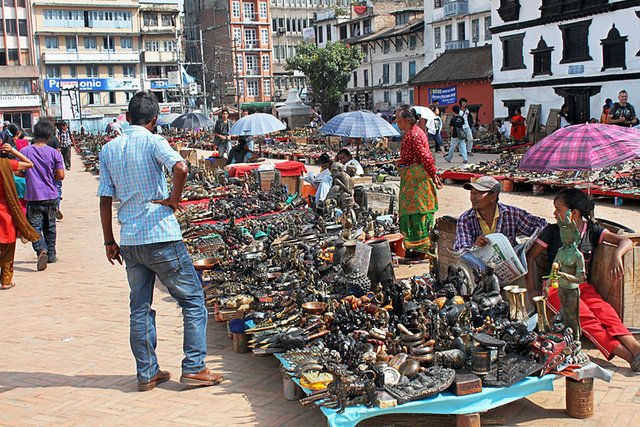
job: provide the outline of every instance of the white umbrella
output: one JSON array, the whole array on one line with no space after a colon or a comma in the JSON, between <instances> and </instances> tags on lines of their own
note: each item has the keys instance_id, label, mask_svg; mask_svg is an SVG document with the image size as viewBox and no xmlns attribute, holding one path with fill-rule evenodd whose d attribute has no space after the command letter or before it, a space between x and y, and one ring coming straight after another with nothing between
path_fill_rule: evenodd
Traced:
<instances>
[{"instance_id":1,"label":"white umbrella","mask_svg":"<svg viewBox=\"0 0 640 427\"><path fill-rule=\"evenodd\" d=\"M263 135L277 132L286 128L285 124L271 114L261 113L255 113L244 117L237 121L231 128L229 132L230 135L243 136L248 136Z\"/></svg>"},{"instance_id":2,"label":"white umbrella","mask_svg":"<svg viewBox=\"0 0 640 427\"><path fill-rule=\"evenodd\" d=\"M423 118L428 121L433 119L437 116L435 114L430 108L422 106L413 106L415 107L411 107L416 111L416 113L420 114L421 118Z\"/></svg>"}]
</instances>

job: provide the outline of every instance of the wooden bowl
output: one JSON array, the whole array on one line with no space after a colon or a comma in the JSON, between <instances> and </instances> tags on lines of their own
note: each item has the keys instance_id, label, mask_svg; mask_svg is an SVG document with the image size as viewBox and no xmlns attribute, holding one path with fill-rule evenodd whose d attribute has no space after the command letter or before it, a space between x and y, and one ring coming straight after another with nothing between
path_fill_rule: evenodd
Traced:
<instances>
[{"instance_id":1,"label":"wooden bowl","mask_svg":"<svg viewBox=\"0 0 640 427\"><path fill-rule=\"evenodd\" d=\"M302 304L302 310L307 313L316 315L320 315L325 313L327 309L327 304L323 302L306 302Z\"/></svg>"},{"instance_id":2,"label":"wooden bowl","mask_svg":"<svg viewBox=\"0 0 640 427\"><path fill-rule=\"evenodd\" d=\"M215 266L220 265L221 261L220 258L206 258L195 261L193 264L195 269L200 270L210 270L214 268Z\"/></svg>"}]
</instances>

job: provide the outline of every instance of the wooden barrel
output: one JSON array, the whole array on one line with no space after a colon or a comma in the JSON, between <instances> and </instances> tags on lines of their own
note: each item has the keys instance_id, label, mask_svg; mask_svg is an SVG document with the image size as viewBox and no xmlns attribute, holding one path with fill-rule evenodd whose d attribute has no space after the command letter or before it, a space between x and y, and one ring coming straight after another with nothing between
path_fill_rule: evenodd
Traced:
<instances>
[{"instance_id":1,"label":"wooden barrel","mask_svg":"<svg viewBox=\"0 0 640 427\"><path fill-rule=\"evenodd\" d=\"M593 378L589 378L581 380L575 380L570 378L566 378L566 394L565 398L566 404L566 414L574 418L583 419L592 417L594 414L594 399Z\"/></svg>"}]
</instances>

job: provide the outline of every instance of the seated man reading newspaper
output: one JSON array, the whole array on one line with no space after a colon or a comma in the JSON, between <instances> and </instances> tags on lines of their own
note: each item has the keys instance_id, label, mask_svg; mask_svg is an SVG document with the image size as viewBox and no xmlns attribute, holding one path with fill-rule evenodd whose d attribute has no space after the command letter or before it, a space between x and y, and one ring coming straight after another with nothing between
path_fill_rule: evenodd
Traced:
<instances>
[{"instance_id":1,"label":"seated man reading newspaper","mask_svg":"<svg viewBox=\"0 0 640 427\"><path fill-rule=\"evenodd\" d=\"M482 264L478 264L479 261L492 262L497 265L496 273L500 279L501 283L512 281L526 273L526 264L524 253L525 245L518 245L516 238L520 236L535 237L547 224L545 219L532 215L524 210L514 206L499 203L500 183L492 177L482 176L475 182L465 184L464 188L470 191L470 197L472 208L464 212L458 220L456 230L456 238L453 249L461 254L460 258L476 269L481 269ZM509 250L509 246L514 247L514 251ZM536 240L529 239L530 244ZM520 265L515 261L519 259Z\"/></svg>"}]
</instances>

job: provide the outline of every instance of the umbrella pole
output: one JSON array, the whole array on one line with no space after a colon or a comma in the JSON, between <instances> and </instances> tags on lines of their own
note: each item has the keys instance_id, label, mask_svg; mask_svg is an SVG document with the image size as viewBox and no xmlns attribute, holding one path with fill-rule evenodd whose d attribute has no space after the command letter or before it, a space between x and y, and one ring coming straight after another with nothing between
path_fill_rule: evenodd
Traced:
<instances>
[{"instance_id":1,"label":"umbrella pole","mask_svg":"<svg viewBox=\"0 0 640 427\"><path fill-rule=\"evenodd\" d=\"M360 146L361 138L359 138L358 137L357 142L356 159L359 159L359 150Z\"/></svg>"}]
</instances>

